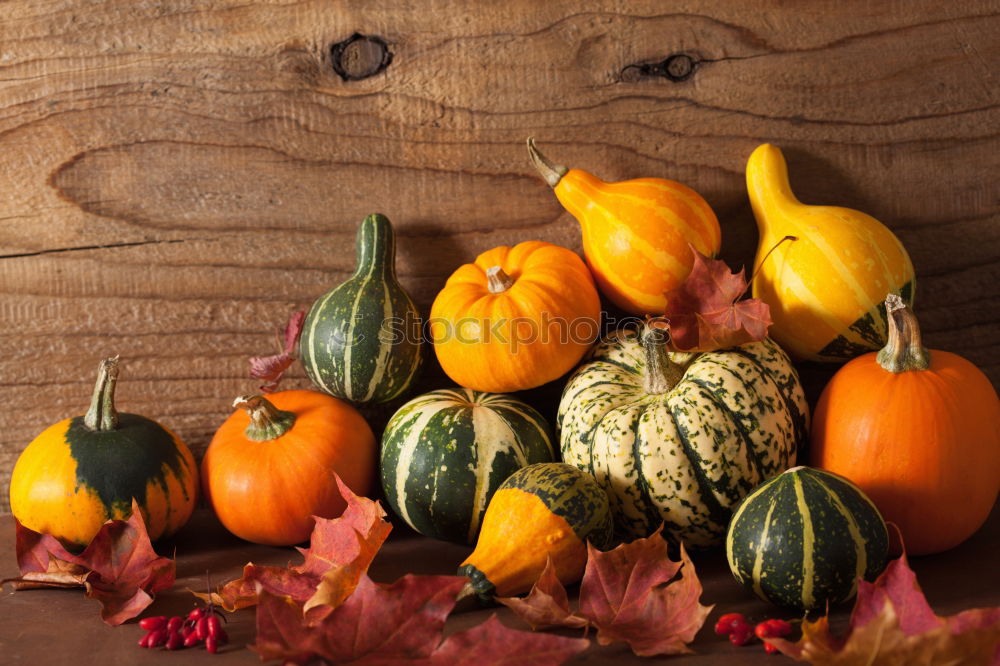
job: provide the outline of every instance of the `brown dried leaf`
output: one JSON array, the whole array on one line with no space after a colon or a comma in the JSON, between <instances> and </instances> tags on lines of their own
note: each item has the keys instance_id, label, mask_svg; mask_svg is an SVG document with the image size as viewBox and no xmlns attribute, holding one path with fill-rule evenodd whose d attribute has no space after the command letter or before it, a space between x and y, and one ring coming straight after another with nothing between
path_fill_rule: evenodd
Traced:
<instances>
[{"instance_id":1,"label":"brown dried leaf","mask_svg":"<svg viewBox=\"0 0 1000 666\"><path fill-rule=\"evenodd\" d=\"M284 331L284 345L282 351L275 355L250 358L250 377L263 380L264 384L260 386L260 390L266 393L276 391L285 371L291 366L295 359L296 345L301 334L306 313L302 311L296 311L290 317Z\"/></svg>"},{"instance_id":2,"label":"brown dried leaf","mask_svg":"<svg viewBox=\"0 0 1000 666\"><path fill-rule=\"evenodd\" d=\"M564 587L557 577L551 558L547 558L546 566L526 597L497 597L496 601L510 608L534 630L551 627L585 628L589 624L588 620L570 611L568 597Z\"/></svg>"}]
</instances>

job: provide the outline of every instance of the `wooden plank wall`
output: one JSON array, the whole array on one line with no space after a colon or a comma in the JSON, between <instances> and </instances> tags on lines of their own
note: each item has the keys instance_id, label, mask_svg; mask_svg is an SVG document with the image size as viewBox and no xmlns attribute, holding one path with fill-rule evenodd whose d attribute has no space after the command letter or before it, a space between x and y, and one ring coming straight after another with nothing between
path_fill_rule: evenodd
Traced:
<instances>
[{"instance_id":1,"label":"wooden plank wall","mask_svg":"<svg viewBox=\"0 0 1000 666\"><path fill-rule=\"evenodd\" d=\"M273 328L352 271L354 226L367 212L384 211L398 226L401 279L424 311L456 265L491 247L536 237L580 250L579 228L532 171L523 143L532 134L551 156L611 180L650 175L675 178L701 191L720 216L725 258L737 267L752 259L757 235L745 193L743 166L750 151L764 140L784 146L801 200L861 208L887 223L909 248L918 276L917 304L929 344L965 354L1000 382L1000 2L893 2L636 1L373 2L317 0L170 0L6 0L0 7L0 472L4 489L17 454L44 426L85 410L98 358L120 353L125 369L119 392L121 408L159 418L201 452L236 394L249 390L246 356L273 350ZM333 50L356 33L385 41L388 56L371 39ZM430 370L425 386L443 382L439 371ZM308 385L298 368L288 386Z\"/></svg>"}]
</instances>

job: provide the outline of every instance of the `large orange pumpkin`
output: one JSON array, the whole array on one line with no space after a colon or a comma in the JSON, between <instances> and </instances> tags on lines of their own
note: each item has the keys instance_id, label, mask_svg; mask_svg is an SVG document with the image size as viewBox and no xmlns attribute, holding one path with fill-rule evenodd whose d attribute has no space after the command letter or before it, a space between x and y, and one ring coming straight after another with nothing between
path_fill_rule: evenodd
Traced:
<instances>
[{"instance_id":1,"label":"large orange pumpkin","mask_svg":"<svg viewBox=\"0 0 1000 666\"><path fill-rule=\"evenodd\" d=\"M450 378L462 386L479 391L503 393L535 387L558 378L575 366L599 333L600 301L590 273L581 259L570 250L543 241L527 241L512 247L498 247L483 253L471 264L463 265L452 274L432 305L430 330L438 360Z\"/></svg>"},{"instance_id":2,"label":"large orange pumpkin","mask_svg":"<svg viewBox=\"0 0 1000 666\"><path fill-rule=\"evenodd\" d=\"M226 420L214 435L202 462L202 480L204 493L223 525L235 535L252 542L270 545L291 545L308 540L314 524L313 515L331 519L341 514L347 505L337 489L334 472L358 495L369 495L375 478L376 450L374 435L364 418L346 402L323 393L303 390L288 390L261 396L246 396L237 399L233 406L239 408Z\"/></svg>"},{"instance_id":3,"label":"large orange pumpkin","mask_svg":"<svg viewBox=\"0 0 1000 666\"><path fill-rule=\"evenodd\" d=\"M563 207L577 219L582 229L584 254L602 294L622 309L634 314L663 314L667 304L665 293L677 287L690 273L693 260L692 246L703 255L715 256L721 247L721 230L715 214L708 204L697 192L678 182L662 178L640 178L617 182L606 182L586 171L554 164L542 155L535 146L532 139L528 139L529 154L536 168L550 186Z\"/></svg>"},{"instance_id":4,"label":"large orange pumpkin","mask_svg":"<svg viewBox=\"0 0 1000 666\"><path fill-rule=\"evenodd\" d=\"M1000 491L1000 401L988 378L970 362L951 352L923 349L916 318L899 297L891 294L885 301L889 316L889 341L883 350L858 357L839 369L824 390L814 413L810 463L849 478L868 495L885 518L899 526L908 553L927 554L945 551L970 537L985 521Z\"/></svg>"}]
</instances>

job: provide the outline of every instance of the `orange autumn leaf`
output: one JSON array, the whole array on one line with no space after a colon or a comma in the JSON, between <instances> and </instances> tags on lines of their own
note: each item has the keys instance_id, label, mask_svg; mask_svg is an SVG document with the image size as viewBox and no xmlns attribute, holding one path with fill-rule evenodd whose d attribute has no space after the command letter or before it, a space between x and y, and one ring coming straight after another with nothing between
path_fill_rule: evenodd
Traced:
<instances>
[{"instance_id":1,"label":"orange autumn leaf","mask_svg":"<svg viewBox=\"0 0 1000 666\"><path fill-rule=\"evenodd\" d=\"M497 599L532 626L590 627L596 630L598 644L605 645L617 642L626 642L638 656L691 653L688 646L703 625L712 608L700 604L702 588L693 564L682 546L679 561L669 559L660 528L651 536L622 545L604 553L588 543L588 559L579 594L579 610L574 613L570 611L564 588L548 566L525 599L507 598Z\"/></svg>"},{"instance_id":2,"label":"orange autumn leaf","mask_svg":"<svg viewBox=\"0 0 1000 666\"><path fill-rule=\"evenodd\" d=\"M336 476L339 490L348 504L341 517L330 519L316 517L309 548L299 550L304 557L302 564L288 567L245 565L242 577L227 583L210 595L195 592L196 596L230 611L256 605L260 588L273 595L290 598L305 605L304 610L314 615L322 615L338 605L351 594L359 579L367 570L393 526L385 520L386 514L378 502L355 494Z\"/></svg>"},{"instance_id":3,"label":"orange autumn leaf","mask_svg":"<svg viewBox=\"0 0 1000 666\"><path fill-rule=\"evenodd\" d=\"M925 666L941 664L963 664L1000 665L1000 607L968 610L948 617L937 616L928 604L904 555L893 561L873 584L859 579L858 592L847 633L841 637L830 633L828 618L824 616L815 621L803 621L801 639L795 643L782 639L768 639L783 653L798 660L822 666L849 666L855 664Z\"/></svg>"},{"instance_id":4,"label":"orange autumn leaf","mask_svg":"<svg viewBox=\"0 0 1000 666\"><path fill-rule=\"evenodd\" d=\"M69 553L55 537L37 533L16 522L16 551L21 577L2 581L13 585L15 589L58 588L83 587L87 596L100 602L102 620L113 627L139 615L153 600L156 593L173 585L175 578L175 564L172 559L160 556L153 550L140 509L133 499L131 518L127 520L112 520L105 522L80 555Z\"/></svg>"},{"instance_id":5,"label":"orange autumn leaf","mask_svg":"<svg viewBox=\"0 0 1000 666\"><path fill-rule=\"evenodd\" d=\"M743 269L735 275L723 261L707 258L691 247L694 259L690 274L680 285L666 293L667 307L662 317L667 321L673 345L678 351L713 351L765 339L771 320L768 305L759 299L739 300L748 288Z\"/></svg>"}]
</instances>

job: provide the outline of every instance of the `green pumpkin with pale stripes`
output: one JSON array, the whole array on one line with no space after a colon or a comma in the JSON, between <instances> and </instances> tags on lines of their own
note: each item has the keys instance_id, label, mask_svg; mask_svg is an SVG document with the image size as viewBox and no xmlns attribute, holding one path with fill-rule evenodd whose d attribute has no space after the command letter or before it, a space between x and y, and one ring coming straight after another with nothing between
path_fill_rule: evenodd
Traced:
<instances>
[{"instance_id":1,"label":"green pumpkin with pale stripes","mask_svg":"<svg viewBox=\"0 0 1000 666\"><path fill-rule=\"evenodd\" d=\"M820 609L849 599L855 595L859 577L872 582L887 564L888 536L886 525L875 506L859 488L843 477L820 469L796 466L763 484L746 497L733 516L726 538L726 553L734 578L761 598L774 604L803 610Z\"/></svg>"},{"instance_id":2,"label":"green pumpkin with pale stripes","mask_svg":"<svg viewBox=\"0 0 1000 666\"><path fill-rule=\"evenodd\" d=\"M394 512L415 530L427 536L470 545L475 543L486 508L493 494L511 474L530 464L552 461L555 456L548 423L536 410L509 395L486 393L463 388L434 390L407 402L391 417L382 439L380 470L385 496Z\"/></svg>"},{"instance_id":3,"label":"green pumpkin with pale stripes","mask_svg":"<svg viewBox=\"0 0 1000 666\"><path fill-rule=\"evenodd\" d=\"M635 330L619 330L597 345L568 381L560 401L557 424L563 460L593 475L609 494L617 534L623 541L648 536L663 523L666 535L693 548L721 544L733 509L754 487L792 465L808 430L808 409L799 379L786 354L770 339L703 354L669 352L666 330L644 325Z\"/></svg>"},{"instance_id":4,"label":"green pumpkin with pale stripes","mask_svg":"<svg viewBox=\"0 0 1000 666\"><path fill-rule=\"evenodd\" d=\"M391 222L382 214L371 214L362 221L357 234L357 267L352 276L316 301L305 319L299 343L300 358L308 376L318 388L334 396L359 404L384 403L401 396L413 385L421 366L422 352L418 312L411 299L399 283L395 271L395 241Z\"/></svg>"}]
</instances>

